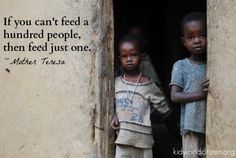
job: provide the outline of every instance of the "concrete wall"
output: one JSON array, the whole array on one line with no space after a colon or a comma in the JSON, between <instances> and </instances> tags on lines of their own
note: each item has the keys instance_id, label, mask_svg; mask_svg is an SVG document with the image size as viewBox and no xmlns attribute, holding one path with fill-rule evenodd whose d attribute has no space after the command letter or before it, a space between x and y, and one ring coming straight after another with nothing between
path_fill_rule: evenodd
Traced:
<instances>
[{"instance_id":1,"label":"concrete wall","mask_svg":"<svg viewBox=\"0 0 236 158\"><path fill-rule=\"evenodd\" d=\"M236 0L208 0L208 68L208 75L210 79L211 84L210 88L210 92L208 96L207 113L207 148L211 153L208 154L207 158L224 157L236 157L236 105L236 82L235 84L236 72L235 66L236 60L236 26L236 22L235 18L236 12ZM216 151L216 155L212 153ZM226 154L222 154L223 151Z\"/></svg>"},{"instance_id":2,"label":"concrete wall","mask_svg":"<svg viewBox=\"0 0 236 158\"><path fill-rule=\"evenodd\" d=\"M0 86L0 158L88 158L111 157L112 151L112 136L107 135L110 130L110 121L109 112L111 112L113 92L113 68L113 28L112 1L108 0L37 0L23 0L19 1L11 0L6 1L0 1L1 29ZM9 61L3 58L29 57L31 59L39 59L49 55L42 52L3 52L3 43L7 42L7 39L3 39L2 30L7 28L10 31L15 31L13 27L3 26L3 17L11 16L20 19L32 19L43 18L45 19L54 17L59 18L65 15L70 18L75 18L80 16L89 20L89 26L73 27L75 31L81 34L80 44L87 44L91 47L91 52L70 53L55 53L49 56L55 59L65 59L66 65L52 65L48 66L42 65L9 65ZM45 31L63 31L68 30L71 28L51 27L45 27ZM29 41L12 40L12 44L19 44ZM60 39L52 41L57 44L64 44ZM71 40L69 44L77 44L76 40ZM35 40L35 44L40 44L41 40ZM33 26L31 30L37 30Z\"/></svg>"}]
</instances>

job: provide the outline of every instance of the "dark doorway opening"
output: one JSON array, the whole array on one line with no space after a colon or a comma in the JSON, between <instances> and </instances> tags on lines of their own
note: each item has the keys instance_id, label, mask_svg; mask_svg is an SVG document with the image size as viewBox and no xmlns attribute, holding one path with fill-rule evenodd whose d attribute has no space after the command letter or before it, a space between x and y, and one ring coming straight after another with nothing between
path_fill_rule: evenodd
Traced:
<instances>
[{"instance_id":1,"label":"dark doorway opening","mask_svg":"<svg viewBox=\"0 0 236 158\"><path fill-rule=\"evenodd\" d=\"M180 31L180 26L181 20L185 14L194 11L199 11L206 12L206 0L165 0L159 5L153 1L122 0L114 0L115 45L115 64L117 67L118 60L117 56L118 52L117 46L120 39L126 34L129 27L137 24L143 27L145 31L145 36L148 40L147 51L152 60L153 65L158 75L164 90L169 98L170 90L169 85L173 63L188 56L188 54L182 45L180 39L181 34ZM173 106L173 112L169 118L163 122L153 124L153 132L155 143L153 148L154 158L162 158L181 157L181 156L173 154L173 150L181 150L181 137L179 133L179 128L180 106L172 104Z\"/></svg>"}]
</instances>

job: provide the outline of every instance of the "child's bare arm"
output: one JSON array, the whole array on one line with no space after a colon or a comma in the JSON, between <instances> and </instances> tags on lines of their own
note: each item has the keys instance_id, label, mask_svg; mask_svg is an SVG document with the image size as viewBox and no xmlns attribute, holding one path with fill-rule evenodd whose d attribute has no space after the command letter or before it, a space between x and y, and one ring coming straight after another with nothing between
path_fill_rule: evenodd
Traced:
<instances>
[{"instance_id":1,"label":"child's bare arm","mask_svg":"<svg viewBox=\"0 0 236 158\"><path fill-rule=\"evenodd\" d=\"M191 102L203 99L206 97L206 92L200 92L186 93L181 90L183 89L175 85L172 85L171 88L171 100L176 103L184 103Z\"/></svg>"},{"instance_id":2,"label":"child's bare arm","mask_svg":"<svg viewBox=\"0 0 236 158\"><path fill-rule=\"evenodd\" d=\"M185 103L201 100L205 98L206 98L209 85L210 84L209 79L205 78L202 83L202 91L196 92L187 93L182 91L182 88L178 87L180 86L172 85L171 88L171 100L176 103Z\"/></svg>"}]
</instances>

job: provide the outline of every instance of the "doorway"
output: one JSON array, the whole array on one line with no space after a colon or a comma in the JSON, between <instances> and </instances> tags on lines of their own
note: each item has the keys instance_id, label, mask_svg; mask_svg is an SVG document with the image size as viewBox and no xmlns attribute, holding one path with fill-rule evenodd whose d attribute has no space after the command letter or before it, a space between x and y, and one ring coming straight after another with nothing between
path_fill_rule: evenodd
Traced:
<instances>
[{"instance_id":1,"label":"doorway","mask_svg":"<svg viewBox=\"0 0 236 158\"><path fill-rule=\"evenodd\" d=\"M178 60L188 57L188 54L182 45L180 39L181 34L180 31L180 26L181 20L185 14L194 11L199 11L206 12L206 0L167 0L162 2L162 5L157 5L152 1L118 0L114 0L113 3L114 14L115 50L115 71L117 68L118 45L118 41L126 34L129 27L137 25L141 26L144 30L144 35L148 41L147 48L147 52L151 59L154 67L157 73L164 91L169 98L170 94L170 90L169 86L173 64ZM173 104L173 112L169 118L162 122L155 122L155 118L153 125L153 132L155 143L153 149L154 158L161 158L182 157L179 155L173 155L173 149L181 149L181 137L179 133L179 128L180 106Z\"/></svg>"}]
</instances>

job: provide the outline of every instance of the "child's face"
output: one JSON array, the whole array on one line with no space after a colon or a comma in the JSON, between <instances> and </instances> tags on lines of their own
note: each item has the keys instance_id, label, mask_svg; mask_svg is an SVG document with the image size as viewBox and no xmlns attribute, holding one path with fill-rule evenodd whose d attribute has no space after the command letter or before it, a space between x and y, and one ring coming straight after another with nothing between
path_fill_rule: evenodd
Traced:
<instances>
[{"instance_id":1,"label":"child's face","mask_svg":"<svg viewBox=\"0 0 236 158\"><path fill-rule=\"evenodd\" d=\"M121 43L120 48L119 46L120 58L121 64L123 68L127 71L131 71L129 72L135 71L139 69L139 67L141 60L141 55L139 47L137 42L123 42L125 43Z\"/></svg>"},{"instance_id":2,"label":"child's face","mask_svg":"<svg viewBox=\"0 0 236 158\"><path fill-rule=\"evenodd\" d=\"M189 21L191 22L187 22L184 26L184 32L183 43L184 45L191 54L192 55L201 55L205 53L206 53L207 38L206 37L206 26L205 22L201 21Z\"/></svg>"}]
</instances>

